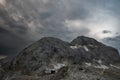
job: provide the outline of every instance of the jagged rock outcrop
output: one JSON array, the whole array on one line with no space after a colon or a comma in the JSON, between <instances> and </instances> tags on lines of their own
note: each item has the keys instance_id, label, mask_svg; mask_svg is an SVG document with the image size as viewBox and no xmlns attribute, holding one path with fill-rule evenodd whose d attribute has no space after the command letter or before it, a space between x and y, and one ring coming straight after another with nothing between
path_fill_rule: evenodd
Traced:
<instances>
[{"instance_id":1,"label":"jagged rock outcrop","mask_svg":"<svg viewBox=\"0 0 120 80\"><path fill-rule=\"evenodd\" d=\"M82 36L79 36L70 43L66 42L56 38L50 37L45 37L26 48L19 54L11 60L11 61L1 67L6 71L4 78L3 76L3 80L4 80L7 78L9 80L24 80L28 79L35 80L76 80L80 79L83 80L87 80L88 77L90 80L97 79L95 80L110 80L110 76L109 77L103 76L104 72L107 73L106 70L111 70L115 68L117 68L119 74L119 66L115 66L114 64L119 64L120 62L120 58L119 54L117 50L111 47L105 45L99 42L94 39ZM112 80L116 80L120 77L116 78L112 77L111 78L114 78ZM104 78L102 79L101 79L101 77ZM101 73L101 74L98 73L102 72ZM119 75L120 74L116 75L119 76ZM98 79L96 78L100 78L100 79Z\"/></svg>"},{"instance_id":2,"label":"jagged rock outcrop","mask_svg":"<svg viewBox=\"0 0 120 80\"><path fill-rule=\"evenodd\" d=\"M117 50L109 46L107 46L99 42L94 39L82 36L78 37L71 42L72 45L77 45L75 44L84 46L85 49L85 47L88 48L89 51L87 52L90 54L92 58L91 59L93 58L94 59L100 60L98 59L100 59L106 63L109 63L114 62L112 63L119 61L120 59L119 54ZM87 56L87 55L88 54L84 55Z\"/></svg>"}]
</instances>

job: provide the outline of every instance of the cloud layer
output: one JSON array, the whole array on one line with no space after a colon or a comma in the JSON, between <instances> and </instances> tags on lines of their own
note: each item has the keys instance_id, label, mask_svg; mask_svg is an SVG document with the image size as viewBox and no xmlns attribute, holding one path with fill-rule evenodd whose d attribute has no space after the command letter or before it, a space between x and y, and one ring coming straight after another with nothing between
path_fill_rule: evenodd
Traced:
<instances>
[{"instance_id":1,"label":"cloud layer","mask_svg":"<svg viewBox=\"0 0 120 80\"><path fill-rule=\"evenodd\" d=\"M120 31L119 25L120 15L119 17L120 12L119 8L120 2L119 0L109 0L109 3L108 0L4 0L0 0L0 37L2 38L0 41L0 45L1 51L0 49L0 54L13 54L17 53L23 48L29 44L30 44L38 40L42 37L47 36L51 36L60 38L64 40L70 41L77 36L83 35L88 36L95 38L99 40L102 40L103 38L110 37L118 36L119 34L119 29ZM108 31L112 32L110 34L108 33L104 34L103 31Z\"/></svg>"}]
</instances>

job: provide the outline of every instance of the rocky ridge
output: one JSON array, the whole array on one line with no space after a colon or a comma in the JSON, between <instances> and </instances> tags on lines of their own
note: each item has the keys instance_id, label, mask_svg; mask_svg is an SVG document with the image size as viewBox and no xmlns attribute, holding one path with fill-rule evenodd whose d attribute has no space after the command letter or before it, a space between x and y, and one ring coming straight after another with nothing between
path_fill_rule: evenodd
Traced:
<instances>
[{"instance_id":1,"label":"rocky ridge","mask_svg":"<svg viewBox=\"0 0 120 80\"><path fill-rule=\"evenodd\" d=\"M118 51L114 48L105 45L92 38L87 37L83 36L80 36L78 37L69 43L56 38L50 37L45 37L41 39L33 44L26 48L20 53L11 60L7 61L9 62L3 63L1 65L0 75L2 79L3 80L119 80L120 78L120 57Z\"/></svg>"}]
</instances>

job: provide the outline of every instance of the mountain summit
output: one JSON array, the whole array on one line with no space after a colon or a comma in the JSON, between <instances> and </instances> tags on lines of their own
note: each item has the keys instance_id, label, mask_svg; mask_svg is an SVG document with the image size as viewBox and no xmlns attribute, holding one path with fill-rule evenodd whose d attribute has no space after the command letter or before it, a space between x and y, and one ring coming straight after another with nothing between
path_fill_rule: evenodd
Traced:
<instances>
[{"instance_id":1,"label":"mountain summit","mask_svg":"<svg viewBox=\"0 0 120 80\"><path fill-rule=\"evenodd\" d=\"M5 63L1 63L1 68L0 75L3 80L48 80L79 80L77 79L84 80L118 80L120 79L119 75L120 71L120 65L119 67L120 61L120 57L118 52L116 49L105 45L92 38L87 37L83 36L80 36L78 37L69 43L56 38L50 37L45 37L36 42L23 50L23 51L13 58L12 60Z\"/></svg>"}]
</instances>

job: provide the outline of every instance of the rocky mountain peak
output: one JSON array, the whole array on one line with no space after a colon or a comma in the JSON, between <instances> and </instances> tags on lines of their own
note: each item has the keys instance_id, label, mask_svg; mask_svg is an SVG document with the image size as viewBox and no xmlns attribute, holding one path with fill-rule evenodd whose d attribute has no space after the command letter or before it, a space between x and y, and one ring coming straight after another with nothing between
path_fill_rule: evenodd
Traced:
<instances>
[{"instance_id":1,"label":"rocky mountain peak","mask_svg":"<svg viewBox=\"0 0 120 80\"><path fill-rule=\"evenodd\" d=\"M96 40L95 39L83 36L78 36L78 37L74 39L71 43L72 44L85 45L95 45L102 44Z\"/></svg>"},{"instance_id":2,"label":"rocky mountain peak","mask_svg":"<svg viewBox=\"0 0 120 80\"><path fill-rule=\"evenodd\" d=\"M30 76L36 75L38 76L39 74L39 78L42 78L39 80L46 80L45 78L48 77L47 78L47 80L55 80L59 80L64 77L60 77L62 76L65 76L65 73L70 69L75 70L73 69L78 69L77 65L84 66L82 67L94 65L93 67L96 68L108 69L109 67L107 66L113 66L111 67L115 66L111 64L116 64L120 63L120 57L117 50L111 47L105 45L101 43L94 39L87 37L83 36L79 36L70 43L66 42L56 38L50 37L45 37L41 39L33 44L26 48L20 53L11 61L7 62L10 64L6 64L2 66L4 68L5 72L11 72L11 70L15 75L12 76L16 77L15 78L18 76L14 76L17 75L32 75ZM52 79L52 74L53 75L57 77L53 77L55 79ZM9 76L10 79L8 80L13 80L11 79L14 78ZM83 68L80 68L80 70L83 70ZM42 75L44 78L40 77ZM16 79L14 80L18 80L20 79ZM51 79L48 78L49 76ZM73 68L71 67L74 66ZM7 75L10 73L6 74ZM69 72L68 74L70 74ZM59 79L57 79L58 77ZM5 80L4 78L3 80ZM20 74L17 74L18 73ZM6 79L6 76L5 77Z\"/></svg>"}]
</instances>

